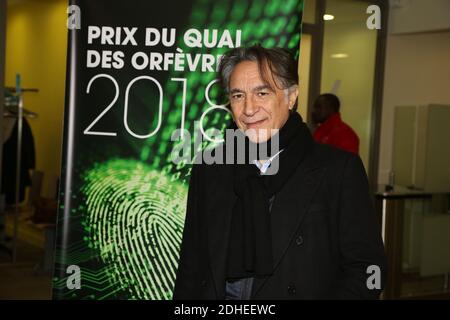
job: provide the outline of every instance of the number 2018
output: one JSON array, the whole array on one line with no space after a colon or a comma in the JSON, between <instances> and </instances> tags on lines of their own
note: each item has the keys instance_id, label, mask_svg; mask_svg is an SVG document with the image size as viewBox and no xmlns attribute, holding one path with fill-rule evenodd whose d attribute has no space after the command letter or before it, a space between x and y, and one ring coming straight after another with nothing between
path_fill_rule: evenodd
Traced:
<instances>
[{"instance_id":1,"label":"number 2018","mask_svg":"<svg viewBox=\"0 0 450 320\"><path fill-rule=\"evenodd\" d=\"M157 133L161 127L163 106L163 90L159 82L154 78L150 76L138 76L129 82L126 88L125 93L124 110L123 123L126 130L129 134L136 138L142 139L146 139L151 137ZM158 118L157 127L151 132L147 134L137 134L131 129L128 123L129 97L130 91L135 83L142 80L146 80L151 82L157 86L159 93ZM113 136L117 136L116 132L93 131L93 128L96 123L110 111L119 98L119 91L120 91L118 83L113 77L107 74L99 74L90 79L85 93L90 94L92 84L97 80L103 78L109 79L113 84L115 88L115 95L113 99L99 115L88 125L84 131L84 135ZM210 88L219 80L215 79L208 84L205 90L205 97L210 107L202 113L200 120L200 128L201 132L206 139L210 141L215 141L206 135L203 126L203 120L206 114L212 110L219 109L230 112L226 105L218 105L212 102L209 96ZM181 124L181 132L184 132L185 120L186 102L187 78L171 78L171 81L183 83L182 113Z\"/></svg>"}]
</instances>

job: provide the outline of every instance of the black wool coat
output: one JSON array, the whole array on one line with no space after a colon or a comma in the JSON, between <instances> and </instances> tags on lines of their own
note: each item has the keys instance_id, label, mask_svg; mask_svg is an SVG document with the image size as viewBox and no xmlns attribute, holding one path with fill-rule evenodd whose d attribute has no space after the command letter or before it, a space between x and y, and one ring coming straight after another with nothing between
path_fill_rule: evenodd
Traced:
<instances>
[{"instance_id":1,"label":"black wool coat","mask_svg":"<svg viewBox=\"0 0 450 320\"><path fill-rule=\"evenodd\" d=\"M274 260L274 274L269 277L255 279L252 290L252 299L378 299L386 279L386 261L379 223L375 216L366 174L359 156L324 145L315 143L291 177L275 196L271 208L272 247ZM220 164L209 165L199 164L193 166L189 190L185 225L173 298L178 299L225 299L226 255L233 206L237 198L233 190L233 166ZM380 282L369 279L373 272L372 265L377 266L381 272Z\"/></svg>"}]
</instances>

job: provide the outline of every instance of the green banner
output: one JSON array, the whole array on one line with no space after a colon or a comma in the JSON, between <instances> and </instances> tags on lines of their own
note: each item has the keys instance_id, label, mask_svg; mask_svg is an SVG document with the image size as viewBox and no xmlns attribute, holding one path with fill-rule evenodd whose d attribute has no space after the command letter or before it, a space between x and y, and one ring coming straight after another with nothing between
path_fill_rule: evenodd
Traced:
<instances>
[{"instance_id":1,"label":"green banner","mask_svg":"<svg viewBox=\"0 0 450 320\"><path fill-rule=\"evenodd\" d=\"M70 1L68 21L69 35L64 137L64 150L54 277L54 299L143 299L162 300L171 299L177 266L184 221L191 162L187 160L174 165L170 154L189 139L192 157L199 150L221 142L212 133L214 129L224 130L230 123L231 117L216 79L216 71L221 54L232 48L259 43L267 48L277 46L291 49L298 58L303 0L207 0L159 1L137 0L119 1L97 0ZM175 138L171 135L177 129L185 129L184 134Z\"/></svg>"}]
</instances>

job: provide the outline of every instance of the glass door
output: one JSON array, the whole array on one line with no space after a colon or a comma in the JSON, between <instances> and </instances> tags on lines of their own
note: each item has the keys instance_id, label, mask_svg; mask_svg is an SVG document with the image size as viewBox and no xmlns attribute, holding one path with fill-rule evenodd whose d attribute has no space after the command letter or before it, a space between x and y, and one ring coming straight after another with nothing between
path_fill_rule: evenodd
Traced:
<instances>
[{"instance_id":1,"label":"glass door","mask_svg":"<svg viewBox=\"0 0 450 320\"><path fill-rule=\"evenodd\" d=\"M341 104L340 110L343 121L350 125L357 134L360 140L359 153L368 172L369 166L373 117L372 112L373 105L378 31L369 29L366 24L369 14L365 13L370 4L364 1L348 0L326 0L324 23L324 32L320 92L325 93L333 93L339 97Z\"/></svg>"}]
</instances>

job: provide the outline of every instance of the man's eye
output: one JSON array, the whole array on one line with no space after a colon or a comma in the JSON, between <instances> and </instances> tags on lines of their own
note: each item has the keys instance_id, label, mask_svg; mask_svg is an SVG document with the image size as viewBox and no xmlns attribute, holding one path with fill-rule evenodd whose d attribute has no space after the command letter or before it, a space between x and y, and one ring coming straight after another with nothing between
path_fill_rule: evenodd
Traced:
<instances>
[{"instance_id":1,"label":"man's eye","mask_svg":"<svg viewBox=\"0 0 450 320\"><path fill-rule=\"evenodd\" d=\"M242 98L243 95L241 94L234 94L230 97L232 97L233 100L234 98L234 100Z\"/></svg>"},{"instance_id":2,"label":"man's eye","mask_svg":"<svg viewBox=\"0 0 450 320\"><path fill-rule=\"evenodd\" d=\"M269 92L259 92L256 94L260 97L263 97L269 94L267 93Z\"/></svg>"}]
</instances>

